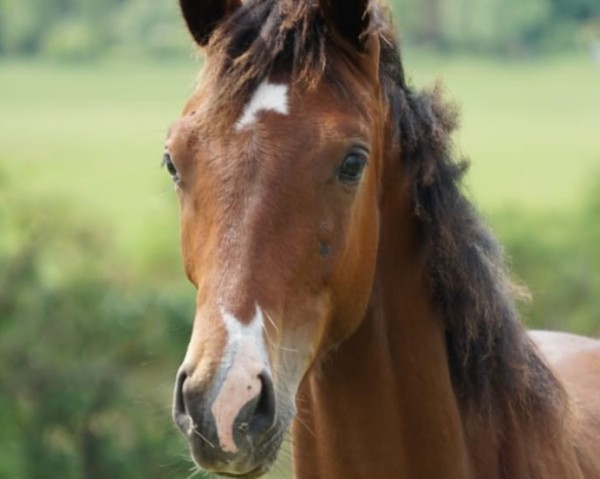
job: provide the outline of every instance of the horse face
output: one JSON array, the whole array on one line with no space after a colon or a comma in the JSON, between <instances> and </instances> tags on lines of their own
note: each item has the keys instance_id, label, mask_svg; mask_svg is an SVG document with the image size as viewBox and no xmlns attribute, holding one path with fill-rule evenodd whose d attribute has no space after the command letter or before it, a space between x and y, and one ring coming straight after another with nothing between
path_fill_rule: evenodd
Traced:
<instances>
[{"instance_id":1,"label":"horse face","mask_svg":"<svg viewBox=\"0 0 600 479\"><path fill-rule=\"evenodd\" d=\"M255 478L270 467L295 411L295 394L304 376L321 355L356 329L365 312L371 291L378 237L378 207L377 190L380 174L381 118L376 71L378 49L374 49L352 62L343 53L332 54L330 61L343 82L343 90L324 79L311 88L292 81L289 74L281 73L263 80L244 103L236 120L226 125L211 116L220 93L218 82L205 79L169 134L164 161L176 181L181 213L181 246L186 273L198 290L196 313L191 341L177 378L174 407L175 420L189 441L194 459L202 468L219 473ZM209 55L205 69L210 69L212 60Z\"/></svg>"}]
</instances>

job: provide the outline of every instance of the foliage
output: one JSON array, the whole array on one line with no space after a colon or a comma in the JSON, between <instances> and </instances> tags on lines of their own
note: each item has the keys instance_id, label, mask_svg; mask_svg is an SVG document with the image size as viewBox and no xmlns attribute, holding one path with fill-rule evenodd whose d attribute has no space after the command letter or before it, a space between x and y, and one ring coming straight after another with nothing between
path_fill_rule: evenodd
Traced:
<instances>
[{"instance_id":1,"label":"foliage","mask_svg":"<svg viewBox=\"0 0 600 479\"><path fill-rule=\"evenodd\" d=\"M541 214L531 215L509 209L495 216L495 224L500 233L517 277L528 286L532 294L532 301L523 307L525 320L532 328L570 331L581 334L600 336L600 268L600 175L591 189L581 213Z\"/></svg>"},{"instance_id":2,"label":"foliage","mask_svg":"<svg viewBox=\"0 0 600 479\"><path fill-rule=\"evenodd\" d=\"M188 43L177 12L177 2L157 2L150 0L0 0L0 53L15 55L29 55L41 53L53 57L70 60L79 60L92 58L103 52L123 49L130 52L133 46L139 53L147 52L156 55L173 54L180 54L187 51Z\"/></svg>"},{"instance_id":3,"label":"foliage","mask_svg":"<svg viewBox=\"0 0 600 479\"><path fill-rule=\"evenodd\" d=\"M78 19L66 19L58 22L50 27L45 36L42 48L44 53L50 57L65 60L83 60L95 57L100 53L102 46L100 38L94 30L90 28L86 22Z\"/></svg>"},{"instance_id":4,"label":"foliage","mask_svg":"<svg viewBox=\"0 0 600 479\"><path fill-rule=\"evenodd\" d=\"M101 52L121 51L162 55L180 55L189 51L191 43L180 20L176 1L157 2L152 0L0 0L0 54L28 55L41 53L64 59L79 60L96 56ZM594 0L390 0L399 18L403 36L410 42L445 49L457 49L512 54L538 50L562 49L598 39L600 35L600 4Z\"/></svg>"},{"instance_id":5,"label":"foliage","mask_svg":"<svg viewBox=\"0 0 600 479\"><path fill-rule=\"evenodd\" d=\"M168 407L172 378L188 335L189 301L173 292L155 291L134 285L120 262L109 253L110 245L100 228L80 225L68 208L55 204L26 202L4 191L0 203L0 321L0 410L0 477L45 478L77 478L186 477L188 468L184 446L170 420Z\"/></svg>"},{"instance_id":6,"label":"foliage","mask_svg":"<svg viewBox=\"0 0 600 479\"><path fill-rule=\"evenodd\" d=\"M400 25L402 35L407 42L422 45L433 46L440 49L502 54L521 54L534 51L549 50L557 50L576 47L600 37L600 4L593 0L407 0L393 0L392 4Z\"/></svg>"},{"instance_id":7,"label":"foliage","mask_svg":"<svg viewBox=\"0 0 600 479\"><path fill-rule=\"evenodd\" d=\"M157 2L153 0L131 0L123 3L114 16L114 21L111 27L111 36L116 47L130 52L135 51L139 53L145 52L154 56L174 56L191 50L191 43L180 19L177 10L177 1Z\"/></svg>"}]
</instances>

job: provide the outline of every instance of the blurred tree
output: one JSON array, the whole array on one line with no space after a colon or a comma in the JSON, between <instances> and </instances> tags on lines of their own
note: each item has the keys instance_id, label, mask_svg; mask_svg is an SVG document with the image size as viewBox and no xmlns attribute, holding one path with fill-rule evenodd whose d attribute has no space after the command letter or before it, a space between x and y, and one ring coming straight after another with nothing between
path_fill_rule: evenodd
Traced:
<instances>
[{"instance_id":1,"label":"blurred tree","mask_svg":"<svg viewBox=\"0 0 600 479\"><path fill-rule=\"evenodd\" d=\"M173 1L162 2L158 3L152 0L130 0L121 4L114 12L112 17L111 34L116 47L129 52L133 51L139 54L146 52L156 56L174 56L183 52L191 51L192 45L187 32L180 19L177 2Z\"/></svg>"},{"instance_id":2,"label":"blurred tree","mask_svg":"<svg viewBox=\"0 0 600 479\"><path fill-rule=\"evenodd\" d=\"M562 18L583 21L587 21L600 16L600 3L596 0L551 0L553 11L553 16L558 19Z\"/></svg>"},{"instance_id":3,"label":"blurred tree","mask_svg":"<svg viewBox=\"0 0 600 479\"><path fill-rule=\"evenodd\" d=\"M420 36L424 43L432 46L439 47L442 45L443 35L441 0L423 0L421 3L423 23L423 27Z\"/></svg>"},{"instance_id":4,"label":"blurred tree","mask_svg":"<svg viewBox=\"0 0 600 479\"><path fill-rule=\"evenodd\" d=\"M114 50L145 52L155 55L178 55L188 51L190 43L182 26L176 1L157 2L149 0L0 0L0 54L27 55L38 53L78 60ZM408 41L433 47L504 53L513 53L541 49L574 47L578 41L578 32L584 29L593 31L588 36L592 41L600 36L600 3L596 0L444 0L391 0L394 11L398 14L403 37Z\"/></svg>"},{"instance_id":5,"label":"blurred tree","mask_svg":"<svg viewBox=\"0 0 600 479\"><path fill-rule=\"evenodd\" d=\"M74 60L92 58L122 43L141 45L140 49L162 54L166 49L169 54L181 53L183 32L180 23L176 2L157 2L138 0L0 0L0 53L16 55L30 55L36 53L42 53L55 57ZM124 23L122 17L131 16Z\"/></svg>"},{"instance_id":6,"label":"blurred tree","mask_svg":"<svg viewBox=\"0 0 600 479\"><path fill-rule=\"evenodd\" d=\"M572 48L579 43L577 32L600 23L600 2L592 0L447 0L443 2L436 0L394 0L392 4L398 17L403 36L408 42L442 48L505 54L518 54L534 50L566 48ZM597 27L592 35L600 36Z\"/></svg>"},{"instance_id":7,"label":"blurred tree","mask_svg":"<svg viewBox=\"0 0 600 479\"><path fill-rule=\"evenodd\" d=\"M571 331L587 335L600 335L600 257L599 253L600 237L600 176L598 182L590 192L587 203L580 214L543 214L529 215L513 211L507 211L496 216L494 223L500 233L517 277L523 280L533 293L533 300L524 306L525 317L530 327Z\"/></svg>"}]
</instances>

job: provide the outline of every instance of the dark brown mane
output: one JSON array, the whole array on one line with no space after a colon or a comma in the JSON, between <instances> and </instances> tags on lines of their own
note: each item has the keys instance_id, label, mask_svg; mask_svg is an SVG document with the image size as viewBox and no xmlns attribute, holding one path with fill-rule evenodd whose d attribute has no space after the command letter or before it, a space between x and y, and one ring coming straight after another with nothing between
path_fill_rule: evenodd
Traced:
<instances>
[{"instance_id":1,"label":"dark brown mane","mask_svg":"<svg viewBox=\"0 0 600 479\"><path fill-rule=\"evenodd\" d=\"M538 411L547 420L549 410L558 410L564 403L564 393L558 381L540 358L520 321L514 300L526 297L524 290L511 282L501 248L471 203L461 191L461 181L469 166L467 160L455 158L451 136L458 124L458 109L444 101L438 88L431 91L417 92L406 83L398 47L389 32L382 43L382 61L381 66L383 85L398 125L403 161L411 178L413 200L426 260L429 284L433 302L445 324L449 364L457 393L464 407L474 407L490 415L503 406L515 412L527 412L534 417Z\"/></svg>"},{"instance_id":2,"label":"dark brown mane","mask_svg":"<svg viewBox=\"0 0 600 479\"><path fill-rule=\"evenodd\" d=\"M468 164L454 158L450 136L458 124L455 110L444 103L438 91L416 92L406 83L398 48L387 10L374 3L371 11L373 27L380 36L382 50L380 72L383 88L390 106L402 147L402 159L412 180L414 205L428 269L428 279L433 301L445 325L449 364L456 392L464 408L474 407L489 413L503 406L514 412L526 411L533 416L562 404L562 393L557 381L539 357L520 323L514 303L516 289L508 278L501 249L479 217L473 206L460 190L460 183ZM332 40L326 24L314 2L293 0L249 0L217 29L207 49L213 62L204 74L219 84L220 94L214 105L220 113L212 116L230 124L239 113L258 84L273 72L282 71L291 72L292 81L313 85L324 77L335 81L335 75L326 59Z\"/></svg>"},{"instance_id":3,"label":"dark brown mane","mask_svg":"<svg viewBox=\"0 0 600 479\"><path fill-rule=\"evenodd\" d=\"M465 406L475 406L491 412L501 405L510 406L533 415L558 405L561 400L559 383L537 354L519 319L514 300L524 297L522 289L512 283L508 275L502 249L477 213L476 209L461 191L461 181L468 168L466 160L454 160L450 135L457 126L457 115L454 109L444 103L438 90L418 93L407 87L391 92L390 97L399 112L400 139L403 149L403 160L412 179L413 199L428 270L429 285L433 301L446 326L446 335L450 368L457 393Z\"/></svg>"},{"instance_id":4,"label":"dark brown mane","mask_svg":"<svg viewBox=\"0 0 600 479\"><path fill-rule=\"evenodd\" d=\"M215 127L228 126L239 114L260 82L276 71L289 71L294 82L315 85L325 73L327 68L326 49L328 38L327 28L323 19L317 8L309 1L281 0L249 0L233 14L215 31L207 48L210 57L217 59L217 64L210 69L205 69L209 81L217 82L219 86L219 96L212 106L217 114L211 115L223 123Z\"/></svg>"}]
</instances>

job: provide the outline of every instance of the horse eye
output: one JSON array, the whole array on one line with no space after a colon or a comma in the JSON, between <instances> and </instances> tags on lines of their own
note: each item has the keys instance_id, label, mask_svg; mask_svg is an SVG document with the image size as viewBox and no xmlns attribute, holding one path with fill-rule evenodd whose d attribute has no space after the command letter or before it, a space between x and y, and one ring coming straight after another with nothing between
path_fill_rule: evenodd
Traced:
<instances>
[{"instance_id":1,"label":"horse eye","mask_svg":"<svg viewBox=\"0 0 600 479\"><path fill-rule=\"evenodd\" d=\"M367 162L367 157L365 153L361 152L352 152L346 156L346 157L340 166L337 173L338 179L345 183L352 184L358 182L362 175L365 166Z\"/></svg>"},{"instance_id":2,"label":"horse eye","mask_svg":"<svg viewBox=\"0 0 600 479\"><path fill-rule=\"evenodd\" d=\"M175 166L171 159L169 153L165 152L163 156L162 164L167 170L171 176L174 182L177 183L179 182L179 175Z\"/></svg>"}]
</instances>

